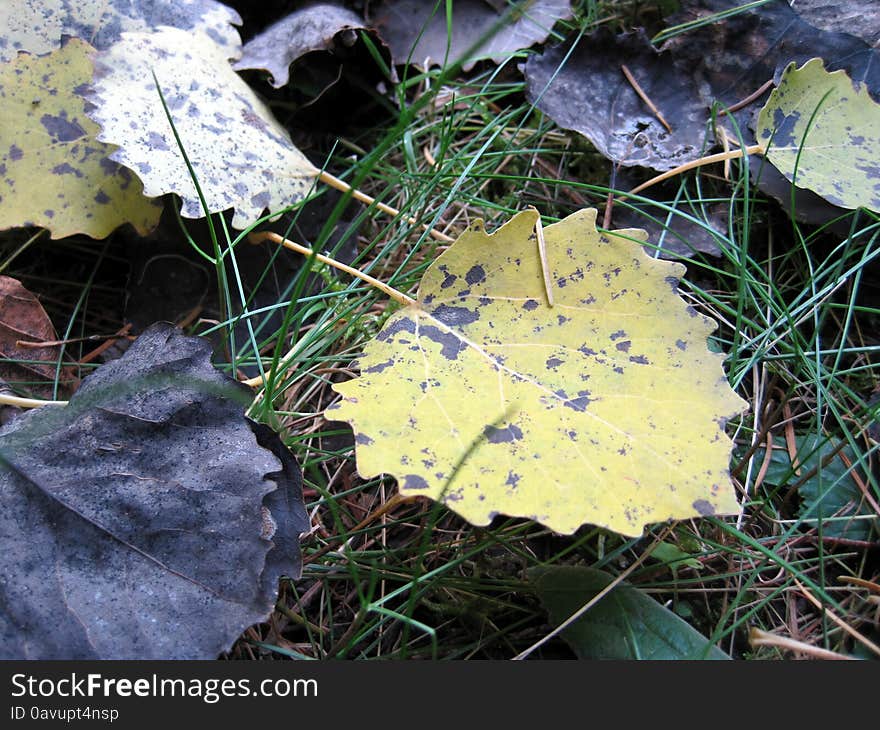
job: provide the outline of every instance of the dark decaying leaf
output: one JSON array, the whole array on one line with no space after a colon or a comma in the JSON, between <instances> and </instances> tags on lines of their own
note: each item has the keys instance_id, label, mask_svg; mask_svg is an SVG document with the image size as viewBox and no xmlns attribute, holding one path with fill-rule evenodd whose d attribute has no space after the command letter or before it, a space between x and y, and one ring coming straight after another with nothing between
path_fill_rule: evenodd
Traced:
<instances>
[{"instance_id":1,"label":"dark decaying leaf","mask_svg":"<svg viewBox=\"0 0 880 730\"><path fill-rule=\"evenodd\" d=\"M825 0L797 0L794 7L803 20L822 30L846 33L859 37L870 45L876 47L880 42L880 4L875 0L849 0L845 2Z\"/></svg>"},{"instance_id":2,"label":"dark decaying leaf","mask_svg":"<svg viewBox=\"0 0 880 730\"><path fill-rule=\"evenodd\" d=\"M656 660L685 660L702 659L721 660L730 658L677 615L634 587L623 584L617 586L560 634L581 659ZM537 593L550 615L551 623L560 625L612 582L612 575L589 567L557 566L533 568L528 573Z\"/></svg>"},{"instance_id":3,"label":"dark decaying leaf","mask_svg":"<svg viewBox=\"0 0 880 730\"><path fill-rule=\"evenodd\" d=\"M630 207L618 204L614 210L614 227L644 229L648 234L648 243L644 246L650 256L665 259L688 258L700 253L720 258L721 252L718 241L723 239L722 231L726 230L729 206L722 203L704 205L698 210L686 202L671 206L675 212L656 206L634 204Z\"/></svg>"},{"instance_id":4,"label":"dark decaying leaf","mask_svg":"<svg viewBox=\"0 0 880 730\"><path fill-rule=\"evenodd\" d=\"M662 171L699 158L706 150L707 107L693 91L689 75L673 65L671 56L657 53L642 31L613 36L604 28L594 34L576 39L576 46L566 43L529 58L524 66L528 99L562 127L579 132L588 138L601 153L616 163L627 166L642 166ZM621 65L626 66L672 128L671 134L634 90L622 71Z\"/></svg>"},{"instance_id":5,"label":"dark decaying leaf","mask_svg":"<svg viewBox=\"0 0 880 730\"><path fill-rule=\"evenodd\" d=\"M298 535L307 525L301 501L301 477L294 461L265 429L254 429L242 412L250 398L247 389L211 367L208 342L183 335L168 324L157 324L144 333L121 359L102 366L86 379L67 407L47 407L24 414L0 430L0 494L2 498L0 533L3 537L0 625L3 658L210 658L225 650L244 628L266 618L275 600L279 575L299 576Z\"/></svg>"},{"instance_id":6,"label":"dark decaying leaf","mask_svg":"<svg viewBox=\"0 0 880 730\"><path fill-rule=\"evenodd\" d=\"M714 22L673 38L664 44L662 51L674 56L679 69L693 78L695 87L707 105L717 100L729 107L749 96L769 79L779 79L786 66L793 61L799 66L811 58L822 57L828 71L844 69L854 82L865 83L875 100L880 99L880 55L862 40L846 33L823 31L811 25L783 0L776 0L718 22ZM682 12L668 21L670 25L691 21L741 5L740 0L692 0L683 4ZM763 102L762 98L746 108L738 116L744 129L752 114Z\"/></svg>"},{"instance_id":7,"label":"dark decaying leaf","mask_svg":"<svg viewBox=\"0 0 880 730\"><path fill-rule=\"evenodd\" d=\"M244 45L241 58L234 64L234 69L263 69L271 74L270 83L277 89L289 83L289 65L308 52L321 50L332 51L337 43L353 43L357 38L353 31L364 29L364 25L360 17L349 9L330 3L319 3L315 5L295 10Z\"/></svg>"},{"instance_id":8,"label":"dark decaying leaf","mask_svg":"<svg viewBox=\"0 0 880 730\"><path fill-rule=\"evenodd\" d=\"M522 3L515 10L512 4L505 4L502 12L495 3L488 3L483 0L456 0L450 25L448 29L444 4L420 0L389 0L381 5L372 23L391 50L393 61L398 64L410 63L423 67L453 62L465 59L465 54L484 38L485 40L463 63L464 70L470 70L479 59L488 58L499 64L515 52L544 41L557 21L571 17L570 0L534 0Z\"/></svg>"},{"instance_id":9,"label":"dark decaying leaf","mask_svg":"<svg viewBox=\"0 0 880 730\"><path fill-rule=\"evenodd\" d=\"M46 312L35 295L30 292L18 280L0 275L0 379L24 392L37 396L51 398L53 394L52 384L56 377L56 368L61 353L60 346L52 345L37 348L21 347L18 342L44 342L57 340L55 330ZM73 375L67 367L60 370L62 390L73 385Z\"/></svg>"},{"instance_id":10,"label":"dark decaying leaf","mask_svg":"<svg viewBox=\"0 0 880 730\"><path fill-rule=\"evenodd\" d=\"M0 60L7 61L15 57L18 50L43 55L61 46L62 37L81 38L98 50L105 50L118 41L123 31L149 31L161 26L170 26L189 31L201 31L207 33L229 58L237 58L241 50L240 36L233 25L241 25L241 19L236 11L216 0L150 0L146 2L133 2L129 0L103 0L99 4L93 0L3 0L0 7Z\"/></svg>"}]
</instances>

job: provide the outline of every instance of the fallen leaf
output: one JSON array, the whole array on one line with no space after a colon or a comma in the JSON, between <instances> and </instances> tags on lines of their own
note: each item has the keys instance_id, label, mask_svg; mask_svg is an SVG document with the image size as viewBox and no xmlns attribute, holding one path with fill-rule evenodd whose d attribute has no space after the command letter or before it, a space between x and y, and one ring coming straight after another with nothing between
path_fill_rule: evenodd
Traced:
<instances>
[{"instance_id":1,"label":"fallen leaf","mask_svg":"<svg viewBox=\"0 0 880 730\"><path fill-rule=\"evenodd\" d=\"M267 208L272 212L281 211L304 197L320 173L292 143L289 135L251 89L231 67L224 54L208 36L166 27L155 33L124 33L121 40L98 59L93 89L87 98L95 104L89 115L102 126L98 139L120 145L111 158L136 171L150 197L174 192L183 198L182 215L193 219L205 215L190 173L179 149L158 94L152 72L159 83L182 143L205 197L210 213L235 208L232 226L241 230L257 220Z\"/></svg>"},{"instance_id":2,"label":"fallen leaf","mask_svg":"<svg viewBox=\"0 0 880 730\"><path fill-rule=\"evenodd\" d=\"M834 204L849 209L860 207L880 210L880 166L877 161L877 151L880 147L880 106L872 100L863 84L854 85L843 70L827 73L821 59L813 59L799 68L793 63L787 67L778 85L760 112L756 127L756 139L765 149L765 156L791 182L801 188L808 188Z\"/></svg>"},{"instance_id":3,"label":"fallen leaf","mask_svg":"<svg viewBox=\"0 0 880 730\"><path fill-rule=\"evenodd\" d=\"M749 96L770 79L777 79L790 62L801 64L814 57L824 58L829 70L844 69L852 79L865 84L876 98L880 100L880 55L862 40L851 35L820 30L805 20L784 0L775 0L736 14L723 20L695 28L664 43L661 51L674 57L679 69L691 76L693 85L708 106L716 100L729 107ZM742 5L740 0L691 0L683 4L682 11L668 20L670 25L687 22L695 22L712 14L729 10ZM758 108L760 101L756 100L736 114L742 130L746 128L753 110Z\"/></svg>"},{"instance_id":4,"label":"fallen leaf","mask_svg":"<svg viewBox=\"0 0 880 730\"><path fill-rule=\"evenodd\" d=\"M798 513L805 529L816 529L821 521L822 536L860 540L871 540L880 530L880 518L866 501L854 476L863 472L858 465L860 459L850 448L813 435L795 436L795 464L783 438L775 438L763 483L788 490L796 485L800 499ZM758 448L754 456L755 463L764 464L766 448Z\"/></svg>"},{"instance_id":5,"label":"fallen leaf","mask_svg":"<svg viewBox=\"0 0 880 730\"><path fill-rule=\"evenodd\" d=\"M487 58L500 64L517 51L545 41L557 21L573 17L569 0L533 0L522 3L512 10L510 5L504 8L511 12L509 16L481 0L457 0L454 5L449 30L443 5L421 0L389 0L381 5L372 23L391 50L393 61L397 64L411 63L424 68L464 60L463 70L470 70L478 60Z\"/></svg>"},{"instance_id":6,"label":"fallen leaf","mask_svg":"<svg viewBox=\"0 0 880 730\"><path fill-rule=\"evenodd\" d=\"M299 577L298 533L306 528L299 471L289 454L279 459L280 444L271 445L266 433L242 416L251 396L248 389L216 371L210 364L210 345L204 340L185 336L166 323L145 331L121 359L104 365L87 378L66 407L45 407L24 414L0 430L0 531L3 535L0 628L3 659L176 659L213 658L230 646L244 628L265 619L275 603L279 576Z\"/></svg>"},{"instance_id":7,"label":"fallen leaf","mask_svg":"<svg viewBox=\"0 0 880 730\"><path fill-rule=\"evenodd\" d=\"M614 588L560 634L580 659L652 660L695 660L699 659L722 660L731 658L677 615L635 587L623 584ZM528 574L554 625L559 625L590 601L613 581L613 576L596 569L577 566L534 567Z\"/></svg>"},{"instance_id":8,"label":"fallen leaf","mask_svg":"<svg viewBox=\"0 0 880 730\"><path fill-rule=\"evenodd\" d=\"M675 68L671 56L657 53L642 31L615 36L602 28L594 34L545 50L543 55L531 55L523 66L528 100L560 126L584 134L607 159L625 166L642 166L664 171L701 157L711 145L712 135L707 136L708 111L706 105L693 90L689 75ZM623 64L627 66L637 82L671 126L670 132L637 94L622 70Z\"/></svg>"},{"instance_id":9,"label":"fallen leaf","mask_svg":"<svg viewBox=\"0 0 880 730\"><path fill-rule=\"evenodd\" d=\"M640 535L646 523L739 511L728 470L731 442L724 432L725 419L743 411L745 404L728 386L721 366L722 356L707 352L706 338L716 325L685 304L676 292L683 265L649 258L636 241L637 230L602 236L595 230L595 210L583 210L543 229L555 306L548 306L535 236L536 211L522 211L490 237L478 221L432 264L421 280L417 302L394 314L365 349L358 378L332 387L343 399L326 410L328 419L349 421L355 430L358 473L367 478L386 472L397 477L400 493L439 500L474 524L485 525L498 513L529 518L565 535L589 522L629 535Z\"/></svg>"},{"instance_id":10,"label":"fallen leaf","mask_svg":"<svg viewBox=\"0 0 880 730\"><path fill-rule=\"evenodd\" d=\"M337 37L345 31L364 30L364 24L359 16L349 9L328 3L319 4L295 10L245 44L241 57L234 65L236 70L259 69L268 71L271 76L270 83L277 89L289 82L289 66L300 57L312 51L331 51L337 43ZM345 35L340 42L344 42L351 36ZM352 40L358 40L355 34Z\"/></svg>"},{"instance_id":11,"label":"fallen leaf","mask_svg":"<svg viewBox=\"0 0 880 730\"><path fill-rule=\"evenodd\" d=\"M0 39L0 61L12 60L20 50L39 55L59 49L63 37L80 38L98 50L104 50L118 41L123 31L148 31L161 26L171 26L190 31L201 31L210 35L214 42L223 48L228 58L237 58L241 50L241 40L233 25L241 25L241 19L236 11L215 0L151 0L147 2L132 2L128 0L62 0L4 0L0 5L0 28L4 29Z\"/></svg>"},{"instance_id":12,"label":"fallen leaf","mask_svg":"<svg viewBox=\"0 0 880 730\"><path fill-rule=\"evenodd\" d=\"M803 20L822 30L847 34L856 36L875 48L880 44L880 4L875 0L849 0L845 3L822 0L797 0L793 7Z\"/></svg>"},{"instance_id":13,"label":"fallen leaf","mask_svg":"<svg viewBox=\"0 0 880 730\"><path fill-rule=\"evenodd\" d=\"M639 228L647 231L649 244L644 247L650 256L667 259L690 258L700 253L721 258L722 252L718 242L724 240L730 209L727 203L718 204L667 200L664 207L659 204L637 203L628 201L624 204L618 203L614 206L613 220L615 227Z\"/></svg>"},{"instance_id":14,"label":"fallen leaf","mask_svg":"<svg viewBox=\"0 0 880 730\"><path fill-rule=\"evenodd\" d=\"M664 43L662 53L674 56L677 69L692 76L691 85L709 107L716 101L730 107L751 96L770 79L778 82L785 67L792 62L802 64L815 56L824 58L829 70L843 69L855 80L865 84L874 99L880 102L880 56L877 51L857 36L871 26L869 15L867 24L852 25L847 29L854 34L826 31L827 24L812 25L809 7L799 1L792 7L783 0L777 0L738 13L724 20L697 27ZM776 199L796 220L822 225L841 217L844 212L805 189L795 188L792 208L792 186L765 160L750 165L752 179L760 190ZM682 4L682 11L668 20L670 25L697 22L710 15L740 6L739 0L690 0ZM747 138L747 130L753 127L759 108L769 95L766 91L734 114L739 131ZM846 12L840 3L834 3L835 13L839 16ZM727 121L725 125L733 132L733 125Z\"/></svg>"},{"instance_id":15,"label":"fallen leaf","mask_svg":"<svg viewBox=\"0 0 880 730\"><path fill-rule=\"evenodd\" d=\"M52 385L55 381L57 372L62 393L73 384L74 378L68 367L58 368L62 348L58 345L41 347L21 347L18 342L49 342L57 340L57 335L50 319L38 299L17 280L6 276L0 276L0 379L35 397L52 398L54 394Z\"/></svg>"},{"instance_id":16,"label":"fallen leaf","mask_svg":"<svg viewBox=\"0 0 880 730\"><path fill-rule=\"evenodd\" d=\"M156 226L161 212L161 205L144 197L140 183L131 173L110 159L115 147L95 140L99 127L86 116L84 99L77 94L92 78L91 47L83 41L74 39L58 50L42 58L23 53L10 63L0 65L0 90L4 104L4 122L0 128L0 229L18 226L40 226L49 230L54 239L81 232L94 238L104 238L120 225L129 221L142 236Z\"/></svg>"}]
</instances>

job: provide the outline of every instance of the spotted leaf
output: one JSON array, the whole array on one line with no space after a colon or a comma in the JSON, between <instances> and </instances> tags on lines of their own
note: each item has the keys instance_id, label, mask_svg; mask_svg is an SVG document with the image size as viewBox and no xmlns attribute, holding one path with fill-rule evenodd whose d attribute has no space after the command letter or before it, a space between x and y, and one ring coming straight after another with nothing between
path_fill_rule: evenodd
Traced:
<instances>
[{"instance_id":1,"label":"spotted leaf","mask_svg":"<svg viewBox=\"0 0 880 730\"><path fill-rule=\"evenodd\" d=\"M866 207L880 212L880 165L877 161L877 153L880 148L880 106L872 100L865 84L856 84L841 70L827 73L821 59L815 58L799 68L793 63L786 68L778 85L759 114L756 133L758 142L765 147L767 157L794 185L812 190L833 204L846 208Z\"/></svg>"},{"instance_id":2,"label":"spotted leaf","mask_svg":"<svg viewBox=\"0 0 880 730\"><path fill-rule=\"evenodd\" d=\"M682 265L649 258L634 239L642 232L628 231L606 236L595 229L595 210L584 210L543 229L554 305L549 306L535 236L536 211L522 212L490 236L478 221L432 264L421 281L417 302L396 313L365 349L358 378L333 386L343 399L329 408L326 415L354 425L358 471L364 478L384 473L396 475L401 493L438 499L474 524L487 524L497 513L531 518L560 533L569 533L588 522L629 535L638 535L649 522L739 511L728 473L731 442L724 432L725 421L746 406L727 385L719 355L709 353L705 341L715 324L685 304L676 291Z\"/></svg>"},{"instance_id":3,"label":"spotted leaf","mask_svg":"<svg viewBox=\"0 0 880 730\"><path fill-rule=\"evenodd\" d=\"M154 33L122 33L122 38L99 58L90 100L95 104L90 116L103 127L99 139L119 145L112 158L135 171L143 182L148 195L175 193L183 198L182 214L193 219L205 215L197 191L160 100L156 84L157 80L211 213L234 207L233 226L241 230L258 218L264 210L279 211L304 196L319 173L293 144L286 130L275 120L268 108L230 66L225 51L204 34L165 27Z\"/></svg>"},{"instance_id":4,"label":"spotted leaf","mask_svg":"<svg viewBox=\"0 0 880 730\"><path fill-rule=\"evenodd\" d=\"M83 41L73 39L56 52L40 57L22 53L10 63L0 65L0 95L3 101L3 122L0 131L0 230L18 226L40 226L48 229L54 239L81 232L94 238L103 238L123 223L130 222L142 235L156 227L162 207L144 197L141 184L133 174L110 159L114 146L97 141L98 126L85 115L85 100L76 94L91 80L93 66L89 55L94 50Z\"/></svg>"},{"instance_id":5,"label":"spotted leaf","mask_svg":"<svg viewBox=\"0 0 880 730\"><path fill-rule=\"evenodd\" d=\"M147 2L132 2L128 0L102 0L99 4L93 0L4 0L0 5L0 28L5 29L0 35L0 60L11 60L19 50L35 54L48 53L60 47L63 37L81 38L98 50L104 50L117 41L122 31L147 31L159 26L172 26L192 31L201 30L210 35L214 42L226 49L228 58L237 58L241 52L241 42L237 31L232 24L241 25L241 19L237 12L216 0L151 0Z\"/></svg>"}]
</instances>

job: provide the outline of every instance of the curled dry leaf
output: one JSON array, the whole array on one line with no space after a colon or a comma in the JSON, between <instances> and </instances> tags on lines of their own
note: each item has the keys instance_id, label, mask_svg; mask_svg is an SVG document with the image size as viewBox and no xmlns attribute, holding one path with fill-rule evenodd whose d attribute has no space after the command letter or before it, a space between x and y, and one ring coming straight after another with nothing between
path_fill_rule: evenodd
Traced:
<instances>
[{"instance_id":1,"label":"curled dry leaf","mask_svg":"<svg viewBox=\"0 0 880 730\"><path fill-rule=\"evenodd\" d=\"M51 321L38 299L17 280L6 276L0 276L0 379L24 393L51 399L53 395L52 383L56 380L56 372L60 376L59 383L62 393L73 385L74 377L69 368L58 368L62 350L58 344L35 348L19 346L18 342L50 342L58 339Z\"/></svg>"},{"instance_id":2,"label":"curled dry leaf","mask_svg":"<svg viewBox=\"0 0 880 730\"><path fill-rule=\"evenodd\" d=\"M880 5L874 0L849 0L845 3L826 0L796 0L794 7L803 20L822 30L849 34L860 38L875 48L880 44Z\"/></svg>"},{"instance_id":3,"label":"curled dry leaf","mask_svg":"<svg viewBox=\"0 0 880 730\"><path fill-rule=\"evenodd\" d=\"M121 359L102 366L86 379L67 407L46 407L24 414L0 430L0 527L5 548L0 563L0 655L4 658L63 659L109 658L142 659L213 658L228 647L244 628L265 619L275 602L280 575L299 576L298 534L307 528L299 468L274 435L242 416L251 396L248 389L216 371L210 364L210 346L203 339L187 337L169 325L159 323L140 336Z\"/></svg>"},{"instance_id":4,"label":"curled dry leaf","mask_svg":"<svg viewBox=\"0 0 880 730\"><path fill-rule=\"evenodd\" d=\"M207 35L164 27L156 33L124 33L121 40L98 59L93 87L88 98L95 104L89 115L103 128L97 138L119 146L111 158L134 170L143 182L146 193L151 197L174 192L183 198L182 214L193 219L205 215L196 188L160 101L156 81L161 89L175 125L211 213L235 208L232 225L239 230L256 221L266 209L279 212L305 196L319 172L293 144L287 131L280 125L263 102L230 66L223 52Z\"/></svg>"},{"instance_id":5,"label":"curled dry leaf","mask_svg":"<svg viewBox=\"0 0 880 730\"><path fill-rule=\"evenodd\" d=\"M707 106L717 101L729 107L750 96L770 79L777 79L790 62L801 64L814 57L824 58L829 70L844 69L854 81L865 84L874 98L880 98L880 54L861 39L847 33L831 32L816 28L797 13L798 2L792 8L786 0L773 0L716 22L697 27L664 43L662 52L673 56L680 70L691 77L694 89L699 92ZM742 6L740 0L690 0L683 4L681 12L669 19L669 25L697 21L713 14ZM741 129L745 129L762 100L756 100L738 114Z\"/></svg>"},{"instance_id":6,"label":"curled dry leaf","mask_svg":"<svg viewBox=\"0 0 880 730\"><path fill-rule=\"evenodd\" d=\"M451 24L448 29L444 6L422 0L389 0L382 4L373 20L373 24L390 48L394 62L398 64L410 63L424 67L464 60L463 67L466 71L472 68L478 60L486 58L500 64L517 51L545 41L557 21L571 17L570 0L528 0L515 7L505 4L503 8L494 7L483 0L457 0L453 7Z\"/></svg>"},{"instance_id":7,"label":"curled dry leaf","mask_svg":"<svg viewBox=\"0 0 880 730\"><path fill-rule=\"evenodd\" d=\"M596 210L583 210L543 229L555 305L549 306L534 232L537 211L523 211L490 236L476 223L433 263L421 280L417 301L393 315L365 349L359 378L332 386L343 398L327 410L327 417L350 422L354 429L358 473L367 478L386 472L397 477L400 493L439 500L474 524L486 524L497 514L527 517L565 535L590 522L629 535L640 535L646 523L739 511L728 469L732 442L723 430L726 419L743 411L746 405L729 387L721 367L722 356L707 351L706 339L716 324L686 305L676 292L682 265L649 258L636 241L637 231L601 234L595 228Z\"/></svg>"},{"instance_id":8,"label":"curled dry leaf","mask_svg":"<svg viewBox=\"0 0 880 730\"><path fill-rule=\"evenodd\" d=\"M235 70L260 69L267 70L271 75L270 83L277 89L289 82L289 65L308 52L333 49L340 34L344 32L363 29L364 25L360 17L349 9L328 3L319 3L313 6L297 9L255 37L244 46L241 58L234 65ZM344 43L351 36L345 35L339 41Z\"/></svg>"}]
</instances>

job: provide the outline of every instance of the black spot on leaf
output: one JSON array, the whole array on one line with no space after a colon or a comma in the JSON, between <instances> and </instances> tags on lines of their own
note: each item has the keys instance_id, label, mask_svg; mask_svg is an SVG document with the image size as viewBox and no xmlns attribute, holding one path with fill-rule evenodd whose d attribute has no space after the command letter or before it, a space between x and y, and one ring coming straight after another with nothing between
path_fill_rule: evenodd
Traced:
<instances>
[{"instance_id":1,"label":"black spot on leaf","mask_svg":"<svg viewBox=\"0 0 880 730\"><path fill-rule=\"evenodd\" d=\"M415 335L416 327L414 322L406 317L395 321L380 332L377 338L380 341L387 341L400 332L407 332Z\"/></svg>"},{"instance_id":2,"label":"black spot on leaf","mask_svg":"<svg viewBox=\"0 0 880 730\"><path fill-rule=\"evenodd\" d=\"M85 132L78 124L67 119L67 113L62 111L61 115L57 116L46 114L39 119L41 123L54 142L69 142L85 136Z\"/></svg>"},{"instance_id":3,"label":"black spot on leaf","mask_svg":"<svg viewBox=\"0 0 880 730\"><path fill-rule=\"evenodd\" d=\"M76 177L83 177L82 173L68 163L63 163L53 167L51 170L52 174L59 175L73 175Z\"/></svg>"},{"instance_id":4,"label":"black spot on leaf","mask_svg":"<svg viewBox=\"0 0 880 730\"><path fill-rule=\"evenodd\" d=\"M154 131L150 131L148 137L148 143L152 149L158 150L167 151L169 148L164 136Z\"/></svg>"},{"instance_id":5,"label":"black spot on leaf","mask_svg":"<svg viewBox=\"0 0 880 730\"><path fill-rule=\"evenodd\" d=\"M466 273L465 278L468 284L473 285L477 284L485 280L485 272L481 265L475 265Z\"/></svg>"},{"instance_id":6,"label":"black spot on leaf","mask_svg":"<svg viewBox=\"0 0 880 730\"><path fill-rule=\"evenodd\" d=\"M710 516L716 514L712 504L706 500L699 499L693 502L692 505L695 510L702 516Z\"/></svg>"},{"instance_id":7,"label":"black spot on leaf","mask_svg":"<svg viewBox=\"0 0 880 730\"><path fill-rule=\"evenodd\" d=\"M466 349L467 346L457 337L453 333L445 332L434 326L429 326L421 327L421 331L424 336L442 346L441 355L447 359L452 360L457 359L459 353Z\"/></svg>"},{"instance_id":8,"label":"black spot on leaf","mask_svg":"<svg viewBox=\"0 0 880 730\"><path fill-rule=\"evenodd\" d=\"M409 474L403 477L403 488L408 490L410 489L417 490L428 489L429 485L425 479L418 475L413 474Z\"/></svg>"},{"instance_id":9,"label":"black spot on leaf","mask_svg":"<svg viewBox=\"0 0 880 730\"><path fill-rule=\"evenodd\" d=\"M523 308L528 311L532 311L538 308L540 305L538 301L530 299L523 304Z\"/></svg>"},{"instance_id":10,"label":"black spot on leaf","mask_svg":"<svg viewBox=\"0 0 880 730\"><path fill-rule=\"evenodd\" d=\"M492 425L486 426L483 431L484 435L489 443L503 443L517 441L523 439L523 434L520 428L512 424L502 428L498 428Z\"/></svg>"},{"instance_id":11,"label":"black spot on leaf","mask_svg":"<svg viewBox=\"0 0 880 730\"><path fill-rule=\"evenodd\" d=\"M390 367L394 365L394 358L390 358L387 360L376 364L367 368L362 372L366 373L379 373Z\"/></svg>"},{"instance_id":12,"label":"black spot on leaf","mask_svg":"<svg viewBox=\"0 0 880 730\"><path fill-rule=\"evenodd\" d=\"M478 320L480 317L479 313L463 307L455 307L447 305L440 305L431 311L432 316L445 325L452 327L470 324Z\"/></svg>"},{"instance_id":13,"label":"black spot on leaf","mask_svg":"<svg viewBox=\"0 0 880 730\"><path fill-rule=\"evenodd\" d=\"M362 433L358 433L355 437L355 443L363 445L370 445L374 443L373 439L367 435Z\"/></svg>"}]
</instances>

